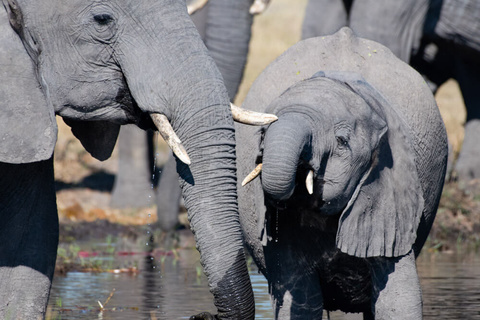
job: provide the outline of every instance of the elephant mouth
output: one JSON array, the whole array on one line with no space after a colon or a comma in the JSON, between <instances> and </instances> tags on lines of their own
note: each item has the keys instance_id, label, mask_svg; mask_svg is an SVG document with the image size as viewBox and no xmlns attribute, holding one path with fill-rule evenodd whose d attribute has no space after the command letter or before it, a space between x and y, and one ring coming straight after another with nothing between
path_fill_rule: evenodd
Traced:
<instances>
[{"instance_id":1,"label":"elephant mouth","mask_svg":"<svg viewBox=\"0 0 480 320\"><path fill-rule=\"evenodd\" d=\"M116 94L95 99L95 103L88 101L84 104L80 104L73 101L59 101L58 104L54 105L55 113L65 118L73 120L94 121L107 121L121 125L128 124L135 124L142 129L146 130L151 129L155 129L154 123L150 118L149 113L143 110L135 101L127 87L123 87L118 89Z\"/></svg>"},{"instance_id":2,"label":"elephant mouth","mask_svg":"<svg viewBox=\"0 0 480 320\"><path fill-rule=\"evenodd\" d=\"M327 201L323 199L324 195L323 189L327 183L321 175L314 178L313 187L314 192L311 194L305 182L309 173L313 169L305 163L302 163L298 166L295 181L295 190L289 198L284 200L279 200L272 197L265 193L266 203L270 206L281 211L284 210L294 209L295 212L300 212L308 216L339 216L343 211L347 205L345 204L340 204L335 199Z\"/></svg>"},{"instance_id":3,"label":"elephant mouth","mask_svg":"<svg viewBox=\"0 0 480 320\"><path fill-rule=\"evenodd\" d=\"M317 177L314 179L313 186L315 193L311 194L305 181L306 181L310 171L312 170L308 164L300 163L295 176L295 186L293 194L288 199L282 200L275 199L265 192L265 197L270 205L278 209L284 209L288 207L295 208L302 210L306 210L322 214L322 209L326 203L322 198L323 193L323 189L325 182L323 177Z\"/></svg>"},{"instance_id":4,"label":"elephant mouth","mask_svg":"<svg viewBox=\"0 0 480 320\"><path fill-rule=\"evenodd\" d=\"M125 113L127 123L134 123L140 128L144 130L155 130L156 128L148 112L143 111L131 95L127 87L118 90L117 95L115 101L121 108Z\"/></svg>"}]
</instances>

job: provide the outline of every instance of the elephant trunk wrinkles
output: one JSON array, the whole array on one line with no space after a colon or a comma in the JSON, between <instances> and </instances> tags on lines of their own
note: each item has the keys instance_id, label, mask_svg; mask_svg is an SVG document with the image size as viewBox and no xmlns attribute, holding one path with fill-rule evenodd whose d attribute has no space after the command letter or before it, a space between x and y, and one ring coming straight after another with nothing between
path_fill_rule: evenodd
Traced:
<instances>
[{"instance_id":1,"label":"elephant trunk wrinkles","mask_svg":"<svg viewBox=\"0 0 480 320\"><path fill-rule=\"evenodd\" d=\"M195 86L195 94L188 95L186 103L192 106L181 108L189 114L173 121L174 128L183 142L192 162L190 167L177 161L177 169L180 175L180 182L192 230L195 236L197 247L201 254L201 261L209 281L210 289L214 296L221 319L249 319L254 317L254 301L243 249L243 238L238 215L236 184L235 132L229 106L228 95L220 79L215 83L206 83Z\"/></svg>"},{"instance_id":2,"label":"elephant trunk wrinkles","mask_svg":"<svg viewBox=\"0 0 480 320\"><path fill-rule=\"evenodd\" d=\"M307 121L301 116L290 113L279 117L279 120L271 125L266 132L264 140L264 146L262 176L262 184L265 192L275 199L280 200L288 199L293 193L295 188L295 182L297 169L300 159L310 147L312 134Z\"/></svg>"},{"instance_id":3,"label":"elephant trunk wrinkles","mask_svg":"<svg viewBox=\"0 0 480 320\"><path fill-rule=\"evenodd\" d=\"M253 319L255 310L253 295L243 248L243 236L238 215L236 173L235 133L228 95L219 72L214 66L213 60L200 55L191 58L191 64L177 71L177 77L170 79L170 85L178 90L168 103L173 107L171 120L173 128L181 140L191 160L191 164L187 166L177 160L177 170L180 176L180 183L191 226L201 258L202 264L221 319ZM205 60L210 61L209 71L205 72L206 65Z\"/></svg>"},{"instance_id":4,"label":"elephant trunk wrinkles","mask_svg":"<svg viewBox=\"0 0 480 320\"><path fill-rule=\"evenodd\" d=\"M165 15L157 24L165 27L164 37L157 36L152 39L163 39L164 43L154 43L134 37L130 38L130 43L137 44L134 52L124 50L124 54L118 56L118 60L126 76L126 80L132 96L142 111L148 113L162 113L167 117L190 157L191 164L187 165L177 160L177 170L180 176L180 183L191 226L194 233L202 264L221 319L254 319L254 301L243 249L243 238L238 215L236 180L235 134L228 96L222 77L186 12L184 12L186 20L182 22L177 18L171 21L167 21L171 15ZM184 10L184 3L178 2L179 10ZM152 30L153 35L160 30ZM151 47L160 49L151 51Z\"/></svg>"}]
</instances>

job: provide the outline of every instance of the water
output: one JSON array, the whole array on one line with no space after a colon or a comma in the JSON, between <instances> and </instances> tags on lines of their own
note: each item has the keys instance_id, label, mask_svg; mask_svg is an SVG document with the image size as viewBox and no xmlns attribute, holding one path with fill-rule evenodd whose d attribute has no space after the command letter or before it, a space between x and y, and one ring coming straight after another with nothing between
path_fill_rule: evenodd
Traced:
<instances>
[{"instance_id":1,"label":"water","mask_svg":"<svg viewBox=\"0 0 480 320\"><path fill-rule=\"evenodd\" d=\"M149 256L138 255L114 258L132 260L121 262L125 265L137 264L140 272L132 274L94 273L69 272L64 276L56 276L53 283L49 305L49 319L188 319L190 315L203 311L214 312L212 297L208 290L207 280L201 271L198 253L194 250L185 249L178 251L178 258L171 256L156 257L152 260ZM424 319L480 319L480 255L440 254L422 254L417 263L422 286L424 303ZM255 266L251 266L250 274L256 301L256 319L274 319L265 278L257 272ZM347 315L340 312L332 312L329 318L338 320L355 319L363 319L360 315ZM104 306L103 312L97 301L101 302ZM114 290L110 300L105 303Z\"/></svg>"},{"instance_id":2,"label":"water","mask_svg":"<svg viewBox=\"0 0 480 320\"><path fill-rule=\"evenodd\" d=\"M421 255L418 261L418 266L424 299L424 319L480 319L480 256L473 254L465 255L461 254L445 254L427 255Z\"/></svg>"}]
</instances>

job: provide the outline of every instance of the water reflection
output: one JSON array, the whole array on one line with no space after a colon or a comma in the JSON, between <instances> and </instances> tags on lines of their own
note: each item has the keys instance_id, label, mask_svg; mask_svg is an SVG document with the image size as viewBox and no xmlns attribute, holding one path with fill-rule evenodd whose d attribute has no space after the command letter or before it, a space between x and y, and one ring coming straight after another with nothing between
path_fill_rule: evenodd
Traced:
<instances>
[{"instance_id":1,"label":"water reflection","mask_svg":"<svg viewBox=\"0 0 480 320\"><path fill-rule=\"evenodd\" d=\"M215 312L206 277L201 272L198 252L186 249L175 252L178 257L161 255L153 250L144 255L118 257L114 259L124 259L123 265L137 264L140 272L136 274L88 273L71 272L64 276L55 276L49 303L51 319L188 319L190 315L203 311ZM417 262L423 291L425 319L480 319L480 259L479 255L443 254L425 254L421 255ZM272 319L273 315L265 279L252 265L250 274L256 301L256 319ZM329 319L343 320L363 319L360 315L347 315L340 312L332 312ZM101 312L97 301L104 303L115 288L114 294Z\"/></svg>"},{"instance_id":2,"label":"water reflection","mask_svg":"<svg viewBox=\"0 0 480 320\"><path fill-rule=\"evenodd\" d=\"M476 254L426 254L420 257L417 263L423 291L424 301L424 317L427 319L480 319L480 256Z\"/></svg>"}]
</instances>

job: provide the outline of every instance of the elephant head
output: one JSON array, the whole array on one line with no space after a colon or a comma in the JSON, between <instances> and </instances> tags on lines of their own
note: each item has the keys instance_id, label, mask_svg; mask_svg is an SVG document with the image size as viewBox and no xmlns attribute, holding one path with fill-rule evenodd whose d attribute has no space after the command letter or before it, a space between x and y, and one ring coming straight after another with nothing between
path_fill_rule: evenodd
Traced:
<instances>
[{"instance_id":1,"label":"elephant head","mask_svg":"<svg viewBox=\"0 0 480 320\"><path fill-rule=\"evenodd\" d=\"M358 74L342 72L318 72L310 78L298 82L290 87L270 104L267 110L277 115L279 120L263 130L258 161L262 163L261 182L268 203L282 207L294 207L318 215L340 215L337 233L337 247L344 252L359 257L379 256L396 257L407 254L413 246L424 205L419 177L417 173L410 129L395 109L382 95Z\"/></svg>"},{"instance_id":2,"label":"elephant head","mask_svg":"<svg viewBox=\"0 0 480 320\"><path fill-rule=\"evenodd\" d=\"M189 156L176 164L181 177L183 194L203 266L221 318L251 318L254 311L253 296L250 285L243 250L242 235L238 219L236 187L235 146L234 129L228 96L221 76L192 23L183 0L61 1L3 0L4 10L0 10L0 113L0 161L19 164L39 161L51 158L56 138L55 114L62 116L85 147L92 155L100 159L108 158L113 148L121 124L134 123L143 128L154 128L150 114L158 126L168 126L170 122L176 135L170 131L166 133L173 142L180 140Z\"/></svg>"}]
</instances>

